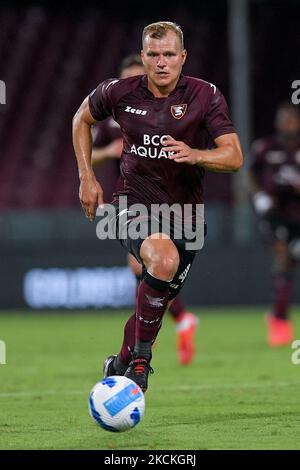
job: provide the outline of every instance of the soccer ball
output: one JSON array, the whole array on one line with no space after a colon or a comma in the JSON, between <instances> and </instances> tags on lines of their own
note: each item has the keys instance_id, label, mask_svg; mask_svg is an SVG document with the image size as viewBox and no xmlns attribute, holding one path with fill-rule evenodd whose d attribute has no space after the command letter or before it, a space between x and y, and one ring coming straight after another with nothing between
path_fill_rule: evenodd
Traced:
<instances>
[{"instance_id":1,"label":"soccer ball","mask_svg":"<svg viewBox=\"0 0 300 470\"><path fill-rule=\"evenodd\" d=\"M89 411L91 416L99 426L108 431L115 432L122 432L130 429L137 425L143 416L145 408L145 402L144 395L140 387L130 379L124 376L110 376L97 383L91 390L89 400Z\"/></svg>"}]
</instances>

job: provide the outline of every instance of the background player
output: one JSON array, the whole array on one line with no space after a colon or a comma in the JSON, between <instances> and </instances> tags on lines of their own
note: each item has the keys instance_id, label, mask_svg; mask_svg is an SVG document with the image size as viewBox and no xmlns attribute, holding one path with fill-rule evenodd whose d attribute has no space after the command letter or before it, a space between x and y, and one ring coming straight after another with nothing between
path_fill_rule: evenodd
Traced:
<instances>
[{"instance_id":1,"label":"background player","mask_svg":"<svg viewBox=\"0 0 300 470\"><path fill-rule=\"evenodd\" d=\"M123 144L122 134L118 123L110 116L107 119L96 124L93 131L94 137L92 155L92 162L98 180L102 186L105 202L111 202L120 176L120 159L122 154ZM168 310L176 324L177 340L177 356L180 363L184 365L189 363L193 360L196 349L195 332L198 321L197 316L192 313L185 310L180 294L173 301ZM121 64L119 75L121 79L132 77L136 75L143 75L145 71L140 55L136 54L132 54L124 58ZM128 264L137 279L137 287L142 277L142 265L129 252L128 257Z\"/></svg>"},{"instance_id":2,"label":"background player","mask_svg":"<svg viewBox=\"0 0 300 470\"><path fill-rule=\"evenodd\" d=\"M273 306L267 318L267 341L270 346L279 346L289 344L293 339L293 328L288 316L289 308L292 296L294 272L297 263L300 259L300 118L299 109L290 102L285 102L278 107L275 118L275 134L256 141L252 147L252 161L250 171L250 176L254 207L259 219L259 228L265 239L271 244L273 257L273 274L274 296Z\"/></svg>"}]
</instances>

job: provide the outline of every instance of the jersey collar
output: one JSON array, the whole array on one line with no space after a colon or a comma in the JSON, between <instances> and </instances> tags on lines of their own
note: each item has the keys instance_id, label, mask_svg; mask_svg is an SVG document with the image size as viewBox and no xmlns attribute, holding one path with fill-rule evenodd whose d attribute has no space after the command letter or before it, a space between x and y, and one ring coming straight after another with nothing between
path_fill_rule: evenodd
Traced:
<instances>
[{"instance_id":1,"label":"jersey collar","mask_svg":"<svg viewBox=\"0 0 300 470\"><path fill-rule=\"evenodd\" d=\"M174 90L171 92L169 96L173 94L177 89L184 88L187 86L187 81L186 77L182 74L181 74L178 81L176 86ZM148 80L147 75L143 75L141 78L141 85L145 90L146 88L147 92L153 96L152 92L148 89Z\"/></svg>"}]
</instances>

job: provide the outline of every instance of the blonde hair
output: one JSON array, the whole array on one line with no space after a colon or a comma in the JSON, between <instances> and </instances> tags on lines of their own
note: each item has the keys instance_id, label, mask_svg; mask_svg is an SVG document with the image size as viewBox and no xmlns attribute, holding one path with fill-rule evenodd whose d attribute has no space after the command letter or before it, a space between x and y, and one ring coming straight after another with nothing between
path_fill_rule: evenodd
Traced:
<instances>
[{"instance_id":1,"label":"blonde hair","mask_svg":"<svg viewBox=\"0 0 300 470\"><path fill-rule=\"evenodd\" d=\"M142 36L142 40L143 44L145 39L148 35L152 38L156 39L160 39L166 35L168 30L169 31L173 31L177 36L179 38L182 49L184 49L184 45L183 32L180 26L177 24L173 22L165 21L161 21L153 23L152 23L148 25L144 28Z\"/></svg>"}]
</instances>

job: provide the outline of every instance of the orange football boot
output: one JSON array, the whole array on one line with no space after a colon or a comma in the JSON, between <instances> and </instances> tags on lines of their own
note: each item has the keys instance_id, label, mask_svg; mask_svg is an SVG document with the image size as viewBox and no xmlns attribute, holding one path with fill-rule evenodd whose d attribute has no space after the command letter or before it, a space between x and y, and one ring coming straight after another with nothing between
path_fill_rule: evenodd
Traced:
<instances>
[{"instance_id":1,"label":"orange football boot","mask_svg":"<svg viewBox=\"0 0 300 470\"><path fill-rule=\"evenodd\" d=\"M287 319L278 318L272 314L268 314L266 318L267 328L267 341L270 347L275 347L289 345L293 340L294 335L293 332L293 327L291 321Z\"/></svg>"},{"instance_id":2,"label":"orange football boot","mask_svg":"<svg viewBox=\"0 0 300 470\"><path fill-rule=\"evenodd\" d=\"M183 365L189 364L193 360L195 353L196 349L195 340L195 334L198 322L198 319L196 315L190 312L183 312L177 322L176 328L177 332L177 354L179 362Z\"/></svg>"}]
</instances>

